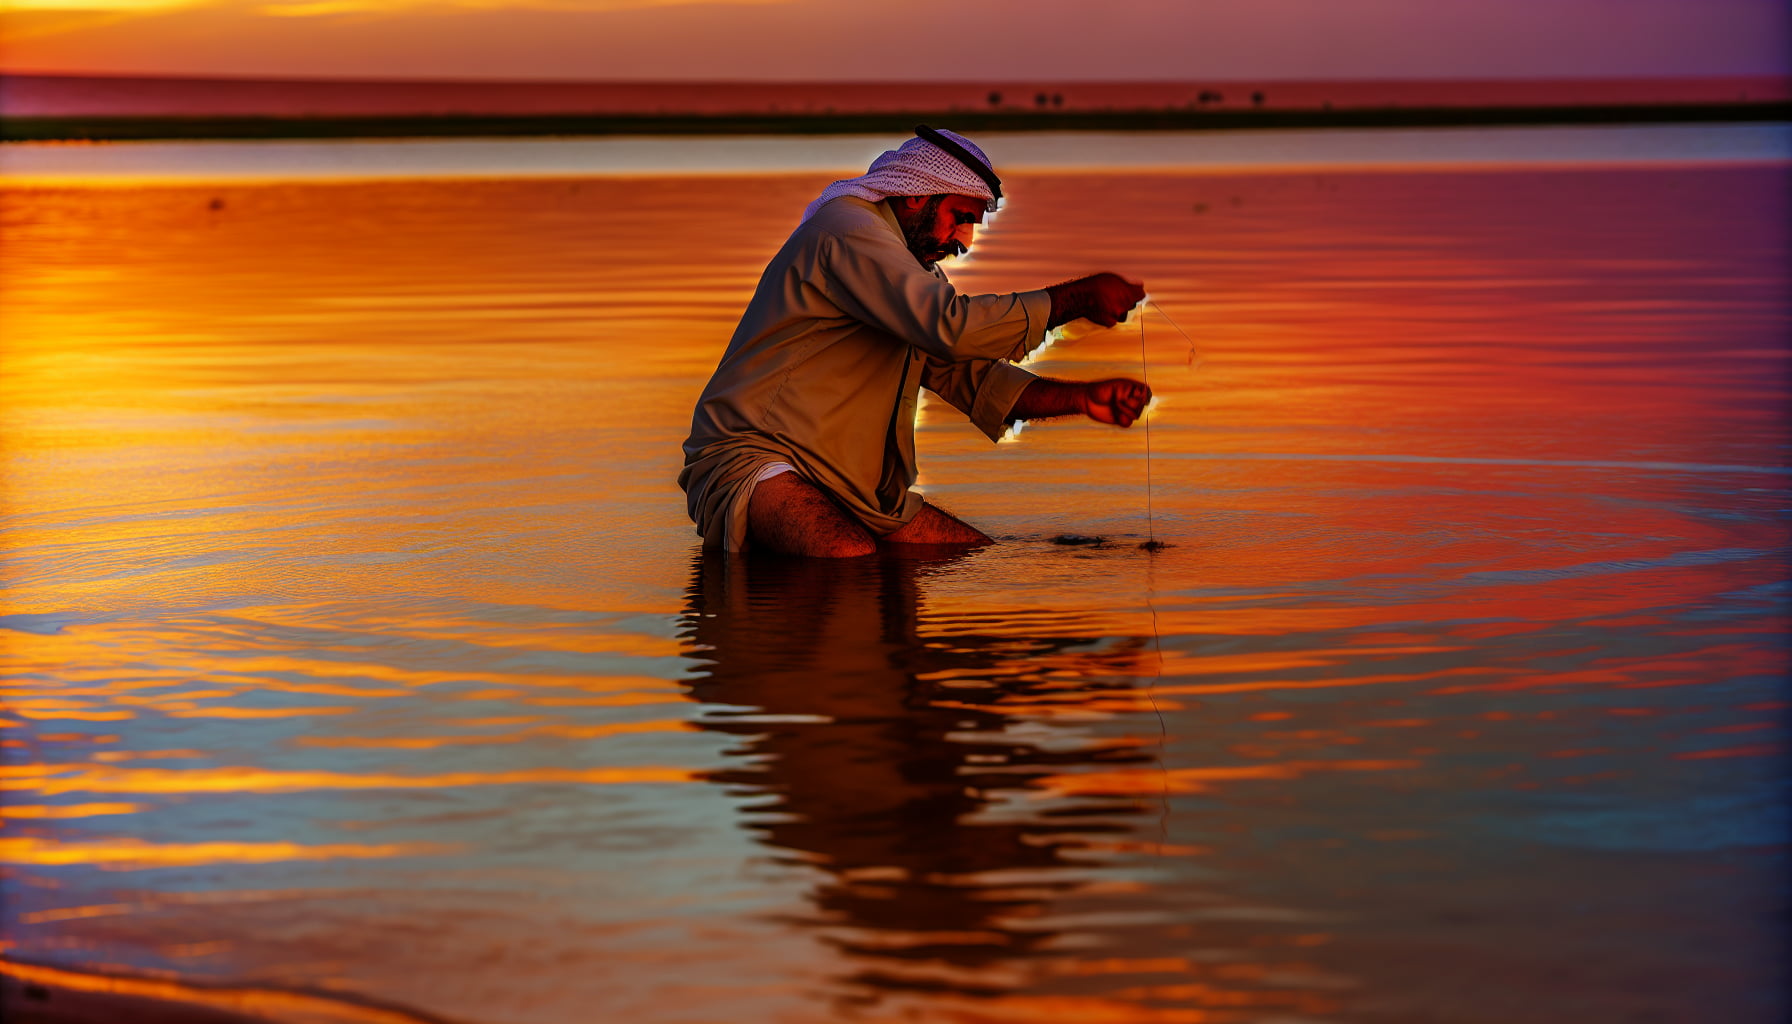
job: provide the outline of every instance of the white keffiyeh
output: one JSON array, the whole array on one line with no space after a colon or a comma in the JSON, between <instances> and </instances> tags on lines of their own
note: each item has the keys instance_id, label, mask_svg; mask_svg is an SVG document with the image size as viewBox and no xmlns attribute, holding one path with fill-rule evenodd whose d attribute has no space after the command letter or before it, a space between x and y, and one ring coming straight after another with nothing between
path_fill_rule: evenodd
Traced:
<instances>
[{"instance_id":1,"label":"white keffiyeh","mask_svg":"<svg viewBox=\"0 0 1792 1024\"><path fill-rule=\"evenodd\" d=\"M996 212L997 202L987 183L960 160L933 143L917 136L909 139L896 150L886 151L874 160L864 176L834 181L804 210L802 221L806 220L830 200L848 194L874 203L892 196L929 196L939 194L958 194L986 200L988 212ZM956 133L940 129L940 134L961 146L988 167L994 167L980 148Z\"/></svg>"}]
</instances>

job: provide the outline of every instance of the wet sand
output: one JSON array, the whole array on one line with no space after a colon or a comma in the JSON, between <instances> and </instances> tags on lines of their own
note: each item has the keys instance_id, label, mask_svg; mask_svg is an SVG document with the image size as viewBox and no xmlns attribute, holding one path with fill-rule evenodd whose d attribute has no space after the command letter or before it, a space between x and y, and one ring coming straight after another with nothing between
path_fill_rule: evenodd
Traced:
<instances>
[{"instance_id":1,"label":"wet sand","mask_svg":"<svg viewBox=\"0 0 1792 1024\"><path fill-rule=\"evenodd\" d=\"M369 1005L315 994L260 988L193 985L169 980L78 971L0 960L0 1018L12 1024L268 1024L303 1021L307 1024L446 1024L445 1018L390 1007Z\"/></svg>"}]
</instances>

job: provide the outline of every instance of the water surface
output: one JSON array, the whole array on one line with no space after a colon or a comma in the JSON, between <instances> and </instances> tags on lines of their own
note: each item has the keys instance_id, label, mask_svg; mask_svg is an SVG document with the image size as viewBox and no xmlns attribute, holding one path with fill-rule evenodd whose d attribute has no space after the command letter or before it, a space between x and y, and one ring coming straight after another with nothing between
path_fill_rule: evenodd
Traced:
<instances>
[{"instance_id":1,"label":"water surface","mask_svg":"<svg viewBox=\"0 0 1792 1024\"><path fill-rule=\"evenodd\" d=\"M14 143L0 148L0 179L16 185L106 185L135 188L151 185L368 180L569 178L817 173L829 180L856 175L894 141L880 136L831 135L744 137L611 137L515 139L377 139L257 142ZM1122 133L1076 132L985 133L978 136L1001 154L1004 175L1153 169L1177 174L1306 173L1331 170L1397 170L1689 164L1782 164L1792 161L1792 131L1780 123L1721 123L1642 126L1287 130Z\"/></svg>"},{"instance_id":2,"label":"water surface","mask_svg":"<svg viewBox=\"0 0 1792 1024\"><path fill-rule=\"evenodd\" d=\"M927 496L1003 539L971 555L829 565L701 556L674 480L691 406L769 255L832 172L359 181L194 181L114 189L36 178L6 187L0 420L6 505L4 906L9 958L84 970L327 994L466 1021L1770 1021L1782 1016L1788 502L1787 162L1685 158L1671 129L1621 161L1354 168L1322 149L1272 166L1029 169L1010 175L1011 202L955 277L974 290L1023 289L1110 267L1136 276L1198 344L1198 360L1162 315L1053 346L1034 369L1076 378L1139 373L1142 347L1161 404L1146 431L1045 422L996 447L941 404L925 408L919 442ZM1107 537L1095 548L1051 544L1063 532Z\"/></svg>"}]
</instances>

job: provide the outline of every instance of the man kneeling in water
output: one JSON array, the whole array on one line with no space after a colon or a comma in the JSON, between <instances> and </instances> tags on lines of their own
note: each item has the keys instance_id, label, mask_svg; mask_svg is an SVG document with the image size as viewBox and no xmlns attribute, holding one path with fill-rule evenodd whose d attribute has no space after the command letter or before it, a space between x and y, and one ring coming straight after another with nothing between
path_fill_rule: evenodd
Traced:
<instances>
[{"instance_id":1,"label":"man kneeling in water","mask_svg":"<svg viewBox=\"0 0 1792 1024\"><path fill-rule=\"evenodd\" d=\"M1100 274L1031 292L969 296L954 289L937 263L968 250L984 214L997 210L1001 185L982 150L961 136L921 126L914 138L876 158L865 175L832 183L805 211L802 221L767 267L727 349L697 404L679 481L704 545L738 552L751 546L805 556L850 557L873 553L879 544L990 544L987 535L927 502L917 493L914 430L919 388L925 387L962 412L994 441L1016 420L1080 415L1125 428L1137 419L1151 397L1146 384L1125 378L1085 382L1044 379L1012 364L1044 341L1047 330L1081 317L1111 327L1144 298L1143 287L1112 274Z\"/></svg>"}]
</instances>

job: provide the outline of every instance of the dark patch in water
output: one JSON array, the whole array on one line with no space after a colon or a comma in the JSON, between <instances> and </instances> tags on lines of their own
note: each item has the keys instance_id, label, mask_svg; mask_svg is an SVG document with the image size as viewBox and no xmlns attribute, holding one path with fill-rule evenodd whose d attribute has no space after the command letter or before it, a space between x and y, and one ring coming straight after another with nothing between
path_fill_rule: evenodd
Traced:
<instances>
[{"instance_id":1,"label":"dark patch in water","mask_svg":"<svg viewBox=\"0 0 1792 1024\"><path fill-rule=\"evenodd\" d=\"M62 632L66 624L53 615L38 613L17 613L0 616L0 628L39 635L54 635Z\"/></svg>"}]
</instances>

